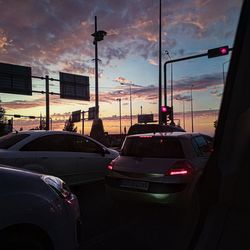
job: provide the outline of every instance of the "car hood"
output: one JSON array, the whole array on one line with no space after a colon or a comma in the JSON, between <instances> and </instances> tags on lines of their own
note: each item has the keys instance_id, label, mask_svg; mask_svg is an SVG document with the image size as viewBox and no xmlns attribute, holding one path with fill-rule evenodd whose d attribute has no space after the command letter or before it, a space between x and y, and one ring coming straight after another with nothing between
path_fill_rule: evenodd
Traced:
<instances>
[{"instance_id":1,"label":"car hood","mask_svg":"<svg viewBox=\"0 0 250 250\"><path fill-rule=\"evenodd\" d=\"M30 171L26 170L22 170L22 169L11 166L0 164L0 176L4 175L8 176L6 175L14 175L19 176L17 175L24 177L24 178L30 176L39 177L43 175L35 173L34 173Z\"/></svg>"}]
</instances>

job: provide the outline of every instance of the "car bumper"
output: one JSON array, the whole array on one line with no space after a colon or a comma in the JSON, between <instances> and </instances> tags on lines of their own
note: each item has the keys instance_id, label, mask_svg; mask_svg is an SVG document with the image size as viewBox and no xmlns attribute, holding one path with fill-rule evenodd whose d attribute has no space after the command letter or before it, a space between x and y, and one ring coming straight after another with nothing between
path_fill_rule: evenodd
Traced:
<instances>
[{"instance_id":1,"label":"car bumper","mask_svg":"<svg viewBox=\"0 0 250 250\"><path fill-rule=\"evenodd\" d=\"M149 190L145 191L133 189L126 188L122 188L109 181L108 182L106 178L106 190L107 194L111 196L115 200L123 200L137 202L155 203L162 204L170 204L168 205L175 204L175 205L182 204L188 202L191 196L192 190L192 186L186 183L181 185L182 184L177 184L174 188L172 184L171 185L160 183L150 183L151 188L150 186Z\"/></svg>"}]
</instances>

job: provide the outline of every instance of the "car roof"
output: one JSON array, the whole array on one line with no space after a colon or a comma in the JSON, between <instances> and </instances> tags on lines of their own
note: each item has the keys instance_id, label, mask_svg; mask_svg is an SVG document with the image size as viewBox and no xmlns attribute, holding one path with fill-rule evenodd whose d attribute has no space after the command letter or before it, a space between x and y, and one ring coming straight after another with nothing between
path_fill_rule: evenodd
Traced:
<instances>
[{"instance_id":1,"label":"car roof","mask_svg":"<svg viewBox=\"0 0 250 250\"><path fill-rule=\"evenodd\" d=\"M73 134L82 135L80 134L75 132L65 131L58 131L42 130L29 130L27 131L13 132L13 134L24 134L35 135L33 134L39 135L37 134L42 135L57 134Z\"/></svg>"},{"instance_id":2,"label":"car roof","mask_svg":"<svg viewBox=\"0 0 250 250\"><path fill-rule=\"evenodd\" d=\"M202 135L202 134L194 132L191 133L187 132L155 132L157 133L152 133L138 134L126 136L129 138L138 137L150 137L148 136L153 137L184 137L188 138L200 135Z\"/></svg>"}]
</instances>

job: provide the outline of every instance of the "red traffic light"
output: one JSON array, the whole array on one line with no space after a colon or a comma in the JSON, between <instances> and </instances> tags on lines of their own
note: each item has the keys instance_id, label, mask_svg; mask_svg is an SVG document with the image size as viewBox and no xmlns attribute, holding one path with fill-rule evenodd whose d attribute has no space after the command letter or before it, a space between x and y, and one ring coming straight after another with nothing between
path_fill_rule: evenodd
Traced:
<instances>
[{"instance_id":1,"label":"red traffic light","mask_svg":"<svg viewBox=\"0 0 250 250\"><path fill-rule=\"evenodd\" d=\"M220 50L220 54L224 55L228 54L228 47L221 47Z\"/></svg>"},{"instance_id":2,"label":"red traffic light","mask_svg":"<svg viewBox=\"0 0 250 250\"><path fill-rule=\"evenodd\" d=\"M167 110L168 112L167 106L163 106L162 105L161 110L163 113L167 113Z\"/></svg>"},{"instance_id":3,"label":"red traffic light","mask_svg":"<svg viewBox=\"0 0 250 250\"><path fill-rule=\"evenodd\" d=\"M221 56L227 55L229 52L229 47L227 46L223 46L221 47L210 49L209 49L207 53L209 59L210 58Z\"/></svg>"}]
</instances>

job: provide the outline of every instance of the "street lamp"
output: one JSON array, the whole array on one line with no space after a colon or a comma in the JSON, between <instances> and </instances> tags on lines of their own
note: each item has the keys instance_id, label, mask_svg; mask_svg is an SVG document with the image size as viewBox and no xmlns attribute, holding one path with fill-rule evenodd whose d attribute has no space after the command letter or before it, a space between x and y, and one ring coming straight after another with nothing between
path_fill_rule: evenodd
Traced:
<instances>
[{"instance_id":1,"label":"street lamp","mask_svg":"<svg viewBox=\"0 0 250 250\"><path fill-rule=\"evenodd\" d=\"M99 117L99 99L98 82L98 42L103 40L107 33L106 31L102 30L97 31L97 16L95 16L95 32L92 34L91 34L94 38L93 44L95 45L95 118L98 119Z\"/></svg>"},{"instance_id":2,"label":"street lamp","mask_svg":"<svg viewBox=\"0 0 250 250\"><path fill-rule=\"evenodd\" d=\"M119 113L120 127L120 136L122 134L122 130L121 121L121 98L120 98L115 99L119 102Z\"/></svg>"},{"instance_id":3,"label":"street lamp","mask_svg":"<svg viewBox=\"0 0 250 250\"><path fill-rule=\"evenodd\" d=\"M191 101L191 124L192 132L194 132L193 116L193 100L192 93L193 85L191 85L191 97L190 95Z\"/></svg>"}]
</instances>

